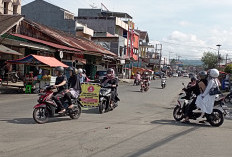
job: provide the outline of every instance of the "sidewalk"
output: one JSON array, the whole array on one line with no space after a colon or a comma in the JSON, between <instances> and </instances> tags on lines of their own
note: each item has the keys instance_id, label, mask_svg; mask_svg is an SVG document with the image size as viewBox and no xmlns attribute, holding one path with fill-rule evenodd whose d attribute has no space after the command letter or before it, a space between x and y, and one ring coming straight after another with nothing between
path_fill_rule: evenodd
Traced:
<instances>
[{"instance_id":1,"label":"sidewalk","mask_svg":"<svg viewBox=\"0 0 232 157\"><path fill-rule=\"evenodd\" d=\"M119 82L128 83L134 83L134 79L119 79Z\"/></svg>"},{"instance_id":2,"label":"sidewalk","mask_svg":"<svg viewBox=\"0 0 232 157\"><path fill-rule=\"evenodd\" d=\"M15 87L5 86L1 86L0 84L0 94L21 94L22 93L22 89Z\"/></svg>"}]
</instances>

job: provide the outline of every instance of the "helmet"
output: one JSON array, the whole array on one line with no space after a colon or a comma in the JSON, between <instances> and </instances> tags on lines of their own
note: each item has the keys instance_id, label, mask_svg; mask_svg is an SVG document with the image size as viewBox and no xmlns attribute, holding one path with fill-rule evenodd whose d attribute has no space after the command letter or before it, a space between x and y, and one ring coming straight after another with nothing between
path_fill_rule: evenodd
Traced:
<instances>
[{"instance_id":1,"label":"helmet","mask_svg":"<svg viewBox=\"0 0 232 157\"><path fill-rule=\"evenodd\" d=\"M59 66L55 68L55 71L57 71L61 74L65 73L64 72L64 68L60 66Z\"/></svg>"},{"instance_id":2,"label":"helmet","mask_svg":"<svg viewBox=\"0 0 232 157\"><path fill-rule=\"evenodd\" d=\"M107 74L114 74L114 70L111 68L110 67L107 71Z\"/></svg>"},{"instance_id":3,"label":"helmet","mask_svg":"<svg viewBox=\"0 0 232 157\"><path fill-rule=\"evenodd\" d=\"M191 82L196 81L198 79L195 77L191 77Z\"/></svg>"},{"instance_id":4,"label":"helmet","mask_svg":"<svg viewBox=\"0 0 232 157\"><path fill-rule=\"evenodd\" d=\"M201 80L202 79L206 79L207 75L207 72L205 71L200 71L202 72L198 72L200 73L198 74Z\"/></svg>"},{"instance_id":5,"label":"helmet","mask_svg":"<svg viewBox=\"0 0 232 157\"><path fill-rule=\"evenodd\" d=\"M84 69L83 68L83 73L86 74L86 70Z\"/></svg>"},{"instance_id":6,"label":"helmet","mask_svg":"<svg viewBox=\"0 0 232 157\"><path fill-rule=\"evenodd\" d=\"M78 71L78 73L83 73L83 69L79 68Z\"/></svg>"},{"instance_id":7,"label":"helmet","mask_svg":"<svg viewBox=\"0 0 232 157\"><path fill-rule=\"evenodd\" d=\"M68 66L67 71L72 71L72 72L74 76L77 72L77 69L72 67L69 67Z\"/></svg>"},{"instance_id":8,"label":"helmet","mask_svg":"<svg viewBox=\"0 0 232 157\"><path fill-rule=\"evenodd\" d=\"M210 72L210 76L213 78L217 78L219 75L219 71L216 69L211 69Z\"/></svg>"}]
</instances>

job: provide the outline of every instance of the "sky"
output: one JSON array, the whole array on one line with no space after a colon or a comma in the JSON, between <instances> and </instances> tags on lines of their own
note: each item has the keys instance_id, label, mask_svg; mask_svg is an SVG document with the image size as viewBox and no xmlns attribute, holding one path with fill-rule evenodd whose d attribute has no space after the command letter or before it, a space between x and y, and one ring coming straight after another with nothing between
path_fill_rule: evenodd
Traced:
<instances>
[{"instance_id":1,"label":"sky","mask_svg":"<svg viewBox=\"0 0 232 157\"><path fill-rule=\"evenodd\" d=\"M78 8L90 8L90 4L100 8L102 2L110 11L125 12L131 15L136 25L135 27L141 30L148 31L151 44L161 43L163 47L163 56L174 58L179 55L181 59L200 59L203 55L204 52L213 52L217 54L218 48L216 45L221 44L220 53L224 58L227 53L229 58L232 58L232 0L45 0L60 7L68 10L78 16ZM24 5L34 0L22 0L22 5Z\"/></svg>"}]
</instances>

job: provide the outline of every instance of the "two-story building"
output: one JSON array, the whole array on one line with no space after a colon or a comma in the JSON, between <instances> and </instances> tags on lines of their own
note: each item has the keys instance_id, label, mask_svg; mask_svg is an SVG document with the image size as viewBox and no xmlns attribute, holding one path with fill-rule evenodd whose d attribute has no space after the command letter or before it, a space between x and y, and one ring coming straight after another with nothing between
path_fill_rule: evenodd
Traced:
<instances>
[{"instance_id":1,"label":"two-story building","mask_svg":"<svg viewBox=\"0 0 232 157\"><path fill-rule=\"evenodd\" d=\"M21 14L21 0L0 0L0 14L14 15Z\"/></svg>"}]
</instances>

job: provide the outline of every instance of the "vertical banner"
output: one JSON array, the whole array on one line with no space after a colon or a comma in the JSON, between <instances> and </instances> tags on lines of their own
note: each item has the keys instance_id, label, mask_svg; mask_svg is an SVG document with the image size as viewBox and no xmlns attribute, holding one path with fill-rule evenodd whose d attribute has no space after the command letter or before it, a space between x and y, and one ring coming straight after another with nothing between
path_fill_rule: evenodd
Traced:
<instances>
[{"instance_id":1,"label":"vertical banner","mask_svg":"<svg viewBox=\"0 0 232 157\"><path fill-rule=\"evenodd\" d=\"M81 102L83 106L94 107L98 107L99 103L99 93L101 88L100 85L96 84L87 83L83 83L81 86L82 90L82 92L80 96Z\"/></svg>"}]
</instances>

